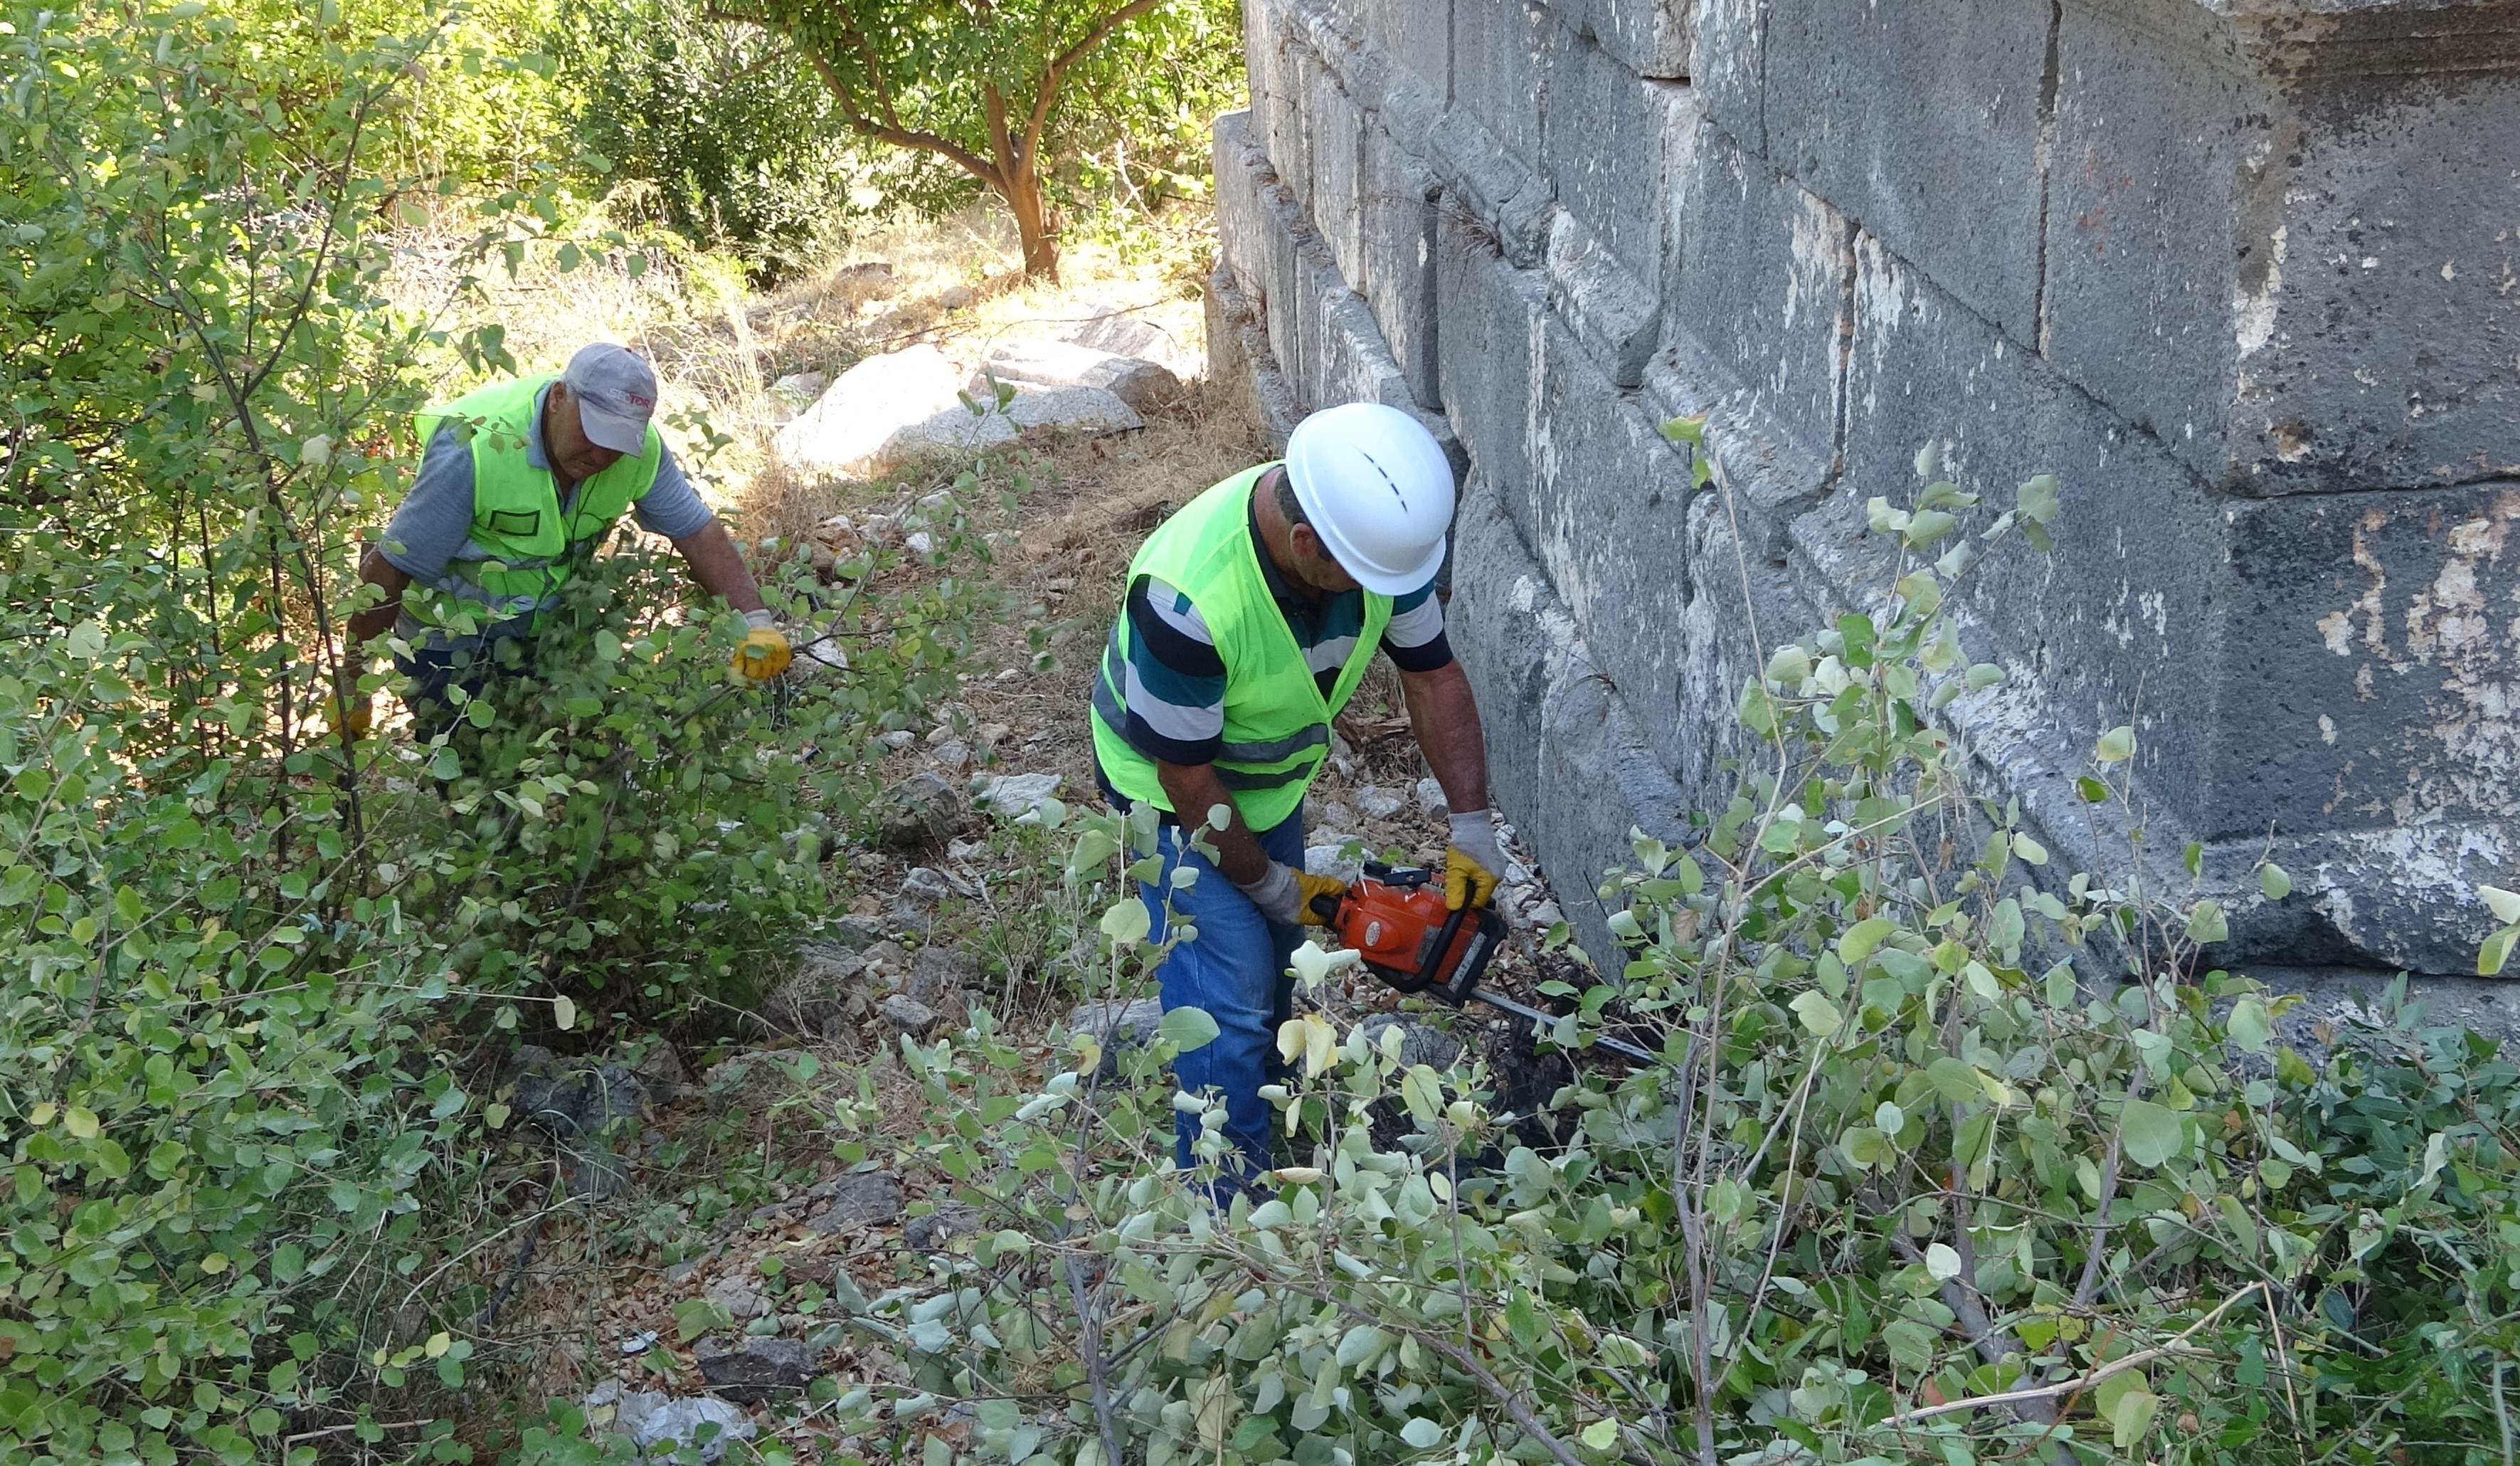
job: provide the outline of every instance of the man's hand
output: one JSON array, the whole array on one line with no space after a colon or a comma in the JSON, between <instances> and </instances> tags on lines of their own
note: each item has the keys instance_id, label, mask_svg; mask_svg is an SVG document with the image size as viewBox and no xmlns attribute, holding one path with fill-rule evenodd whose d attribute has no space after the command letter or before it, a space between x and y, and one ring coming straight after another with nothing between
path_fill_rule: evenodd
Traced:
<instances>
[{"instance_id":1,"label":"man's hand","mask_svg":"<svg viewBox=\"0 0 2520 1466\"><path fill-rule=\"evenodd\" d=\"M1446 861L1445 891L1448 910L1486 905L1491 899L1506 864L1489 809L1478 809L1450 815L1451 839Z\"/></svg>"},{"instance_id":2,"label":"man's hand","mask_svg":"<svg viewBox=\"0 0 2520 1466\"><path fill-rule=\"evenodd\" d=\"M1271 862L1260 880L1236 884L1271 921L1285 925L1328 925L1330 917L1313 907L1314 898L1327 894L1335 897L1345 895L1346 884L1335 879L1309 875L1282 863Z\"/></svg>"},{"instance_id":3,"label":"man's hand","mask_svg":"<svg viewBox=\"0 0 2520 1466\"><path fill-rule=\"evenodd\" d=\"M735 671L754 681L764 681L778 676L788 669L792 660L792 652L785 635L777 626L775 616L766 609L744 613L749 630L734 655L732 664Z\"/></svg>"}]
</instances>

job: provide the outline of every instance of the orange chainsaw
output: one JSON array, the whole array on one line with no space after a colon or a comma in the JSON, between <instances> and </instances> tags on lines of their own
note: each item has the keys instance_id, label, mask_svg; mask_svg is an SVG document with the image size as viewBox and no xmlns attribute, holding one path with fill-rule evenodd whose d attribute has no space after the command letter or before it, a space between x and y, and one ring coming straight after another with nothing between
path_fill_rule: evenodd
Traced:
<instances>
[{"instance_id":1,"label":"orange chainsaw","mask_svg":"<svg viewBox=\"0 0 2520 1466\"><path fill-rule=\"evenodd\" d=\"M1403 994L1427 994L1454 1008L1473 999L1529 1021L1545 1031L1556 1021L1552 1015L1479 987L1479 980L1508 933L1504 917L1490 905L1449 910L1439 879L1429 870L1368 862L1342 897L1319 896L1314 905L1345 946L1359 954L1370 973ZM1604 1036L1595 1039L1598 1046L1642 1062L1656 1063L1659 1057L1642 1048Z\"/></svg>"}]
</instances>

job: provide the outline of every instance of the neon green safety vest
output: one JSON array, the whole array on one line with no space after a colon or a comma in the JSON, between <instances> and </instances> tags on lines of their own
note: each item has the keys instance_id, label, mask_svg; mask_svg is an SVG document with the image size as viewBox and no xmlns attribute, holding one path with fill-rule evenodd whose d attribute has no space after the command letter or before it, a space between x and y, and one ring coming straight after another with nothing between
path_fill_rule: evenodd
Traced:
<instances>
[{"instance_id":1,"label":"neon green safety vest","mask_svg":"<svg viewBox=\"0 0 2520 1466\"><path fill-rule=\"evenodd\" d=\"M1226 669L1223 747L1214 766L1250 828L1267 831L1294 813L1328 755L1333 720L1362 680L1391 617L1392 597L1365 591L1365 618L1352 654L1326 699L1265 579L1247 507L1254 485L1274 464L1262 464L1209 488L1173 516L1147 540L1129 568L1128 582L1149 574L1186 594L1200 612ZM1102 769L1118 794L1170 810L1153 761L1131 747L1121 733L1127 722L1123 695L1132 632L1125 607L1113 627L1093 692L1093 735Z\"/></svg>"},{"instance_id":2,"label":"neon green safety vest","mask_svg":"<svg viewBox=\"0 0 2520 1466\"><path fill-rule=\"evenodd\" d=\"M497 620L549 611L579 561L652 483L662 459L661 437L653 424L648 426L641 454L625 457L578 484L566 515L562 510L555 474L530 462L527 450L538 395L555 376L492 383L415 419L424 445L444 426L470 444L474 472L473 511L469 539L489 557L452 561L436 589L485 606Z\"/></svg>"}]
</instances>

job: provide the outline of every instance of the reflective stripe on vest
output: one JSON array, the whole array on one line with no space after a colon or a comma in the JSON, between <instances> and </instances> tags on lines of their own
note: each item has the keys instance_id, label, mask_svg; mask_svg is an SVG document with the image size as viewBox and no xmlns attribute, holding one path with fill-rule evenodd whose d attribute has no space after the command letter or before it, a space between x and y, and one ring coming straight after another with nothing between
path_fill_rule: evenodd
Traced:
<instances>
[{"instance_id":1,"label":"reflective stripe on vest","mask_svg":"<svg viewBox=\"0 0 2520 1466\"><path fill-rule=\"evenodd\" d=\"M1331 721L1360 684L1390 618L1392 598L1364 591L1364 625L1328 696L1324 696L1300 646L1269 589L1250 530L1249 497L1257 481L1275 464L1263 464L1209 488L1155 530L1131 563L1128 584L1149 574L1187 595L1199 611L1226 669L1223 741L1214 768L1251 828L1266 831L1293 814L1328 756ZM1120 795L1170 810L1153 762L1127 743L1124 700L1132 630L1124 604L1108 639L1092 694L1093 733L1102 771Z\"/></svg>"},{"instance_id":2,"label":"reflective stripe on vest","mask_svg":"<svg viewBox=\"0 0 2520 1466\"><path fill-rule=\"evenodd\" d=\"M490 384L415 419L424 445L444 426L470 446L473 469L473 511L468 538L488 558L452 560L432 588L487 608L496 619L550 610L576 564L652 483L662 460L661 436L651 423L640 454L623 457L578 485L565 516L561 509L555 474L531 463L528 450L539 393L557 378L546 376Z\"/></svg>"}]
</instances>

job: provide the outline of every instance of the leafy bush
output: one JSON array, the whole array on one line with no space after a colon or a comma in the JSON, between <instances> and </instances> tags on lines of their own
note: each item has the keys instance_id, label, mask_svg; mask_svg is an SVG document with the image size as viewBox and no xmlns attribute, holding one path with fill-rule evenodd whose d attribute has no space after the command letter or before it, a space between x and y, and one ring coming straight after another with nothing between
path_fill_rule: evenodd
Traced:
<instances>
[{"instance_id":1,"label":"leafy bush","mask_svg":"<svg viewBox=\"0 0 2520 1466\"><path fill-rule=\"evenodd\" d=\"M614 176L636 186L614 191L615 208L647 213L699 243L735 245L774 278L799 264L832 215L848 210L859 154L829 91L781 37L756 25L720 20L693 0L560 0L548 42L558 59L570 127L578 144L607 160Z\"/></svg>"},{"instance_id":2,"label":"leafy bush","mask_svg":"<svg viewBox=\"0 0 2520 1466\"><path fill-rule=\"evenodd\" d=\"M418 188L385 126L441 37L365 30L325 7L187 4L161 10L12 11L0 99L0 254L15 285L0 302L13 406L0 445L0 1457L13 1461L312 1459L318 1445L378 1441L383 1412L430 1417L429 1394L465 1383L480 1294L454 1205L482 1165L489 1080L463 1059L515 1003L570 1031L578 998L705 991L809 910L821 819L852 796L847 771L872 735L940 678L968 602L950 593L811 601L800 569L779 594L846 640L853 665L788 701L728 686L727 618L686 613L645 553L600 560L551 638L541 678L512 685L441 748L343 744L326 710L363 686L339 651L339 623L371 594L351 574L358 538L410 470L408 420L457 371L509 368L495 324L457 334L396 313L382 292L391 201ZM521 251L559 205L550 186L491 201L456 273ZM426 1429L398 1433L395 1448L454 1460L460 1448ZM949 498L932 509L942 555L959 549ZM896 563L889 550L846 567L861 585Z\"/></svg>"}]
</instances>

